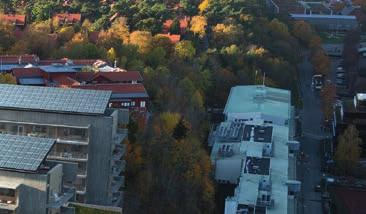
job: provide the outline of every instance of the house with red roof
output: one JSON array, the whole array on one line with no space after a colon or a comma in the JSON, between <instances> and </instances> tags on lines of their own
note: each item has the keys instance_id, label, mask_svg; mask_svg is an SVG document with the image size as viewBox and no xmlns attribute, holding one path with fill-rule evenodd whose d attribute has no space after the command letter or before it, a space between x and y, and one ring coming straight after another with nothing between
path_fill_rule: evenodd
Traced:
<instances>
[{"instance_id":1,"label":"house with red roof","mask_svg":"<svg viewBox=\"0 0 366 214\"><path fill-rule=\"evenodd\" d=\"M3 21L4 21L17 27L23 29L25 27L26 23L26 17L25 15L13 14L0 14L0 20Z\"/></svg>"},{"instance_id":2,"label":"house with red roof","mask_svg":"<svg viewBox=\"0 0 366 214\"><path fill-rule=\"evenodd\" d=\"M190 18L191 17L185 16L184 17L179 19L180 35L184 35L186 32L189 24ZM172 25L174 21L171 19L167 20L163 23L163 33L166 34L170 33Z\"/></svg>"},{"instance_id":3,"label":"house with red roof","mask_svg":"<svg viewBox=\"0 0 366 214\"><path fill-rule=\"evenodd\" d=\"M157 36L160 36L168 38L172 44L175 44L179 42L181 38L181 35L166 33L168 34L157 34Z\"/></svg>"},{"instance_id":4,"label":"house with red roof","mask_svg":"<svg viewBox=\"0 0 366 214\"><path fill-rule=\"evenodd\" d=\"M60 26L64 25L68 25L81 24L81 14L79 13L58 13L54 15L53 19L57 21L59 21L58 22Z\"/></svg>"}]
</instances>

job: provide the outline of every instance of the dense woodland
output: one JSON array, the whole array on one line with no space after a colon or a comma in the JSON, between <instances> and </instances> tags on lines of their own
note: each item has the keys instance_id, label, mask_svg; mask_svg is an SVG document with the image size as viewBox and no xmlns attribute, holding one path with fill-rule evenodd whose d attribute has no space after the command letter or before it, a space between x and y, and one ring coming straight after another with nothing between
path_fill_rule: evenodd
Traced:
<instances>
[{"instance_id":1,"label":"dense woodland","mask_svg":"<svg viewBox=\"0 0 366 214\"><path fill-rule=\"evenodd\" d=\"M294 104L301 105L297 93L297 73L296 64L300 62L302 48L311 46L316 72L325 73L329 70L329 64L320 46L320 38L315 36L310 26L303 22L294 23L285 15L275 15L266 10L265 0L125 0L105 1L91 0L87 1L75 0L64 1L34 0L1 0L0 7L5 13L21 13L27 15L28 24L20 36L15 36L13 26L4 23L0 24L0 54L36 54L43 58L101 58L128 70L137 70L141 72L151 100L150 108L152 115L147 127L139 127L132 121L129 126L128 151L126 155L127 163L127 177L125 195L125 212L131 213L213 213L215 209L215 195L216 189L212 176L212 168L205 142L210 125L206 109L213 107L220 108L224 106L231 87L240 84L261 84L264 75L266 75L266 85L292 90ZM177 44L172 44L167 38L156 35L161 32L164 21L168 19L174 19L171 33L179 32L179 19L185 16L192 17L187 32ZM83 24L72 26L60 26L50 19L55 12L83 13ZM93 32L100 32L97 41L92 41ZM108 20L117 13L121 16L112 22Z\"/></svg>"}]
</instances>

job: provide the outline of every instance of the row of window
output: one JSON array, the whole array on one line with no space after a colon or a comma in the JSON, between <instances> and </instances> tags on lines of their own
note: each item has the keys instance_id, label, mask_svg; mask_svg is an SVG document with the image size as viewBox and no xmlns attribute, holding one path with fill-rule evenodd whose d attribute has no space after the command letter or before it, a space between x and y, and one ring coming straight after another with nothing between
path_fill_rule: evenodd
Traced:
<instances>
[{"instance_id":1,"label":"row of window","mask_svg":"<svg viewBox=\"0 0 366 214\"><path fill-rule=\"evenodd\" d=\"M142 101L140 102L140 106L137 105L135 101L127 101L125 102L121 102L120 105L122 107L139 107L143 108L146 107L146 101ZM114 106L112 102L111 104L110 102L109 107L113 107Z\"/></svg>"}]
</instances>

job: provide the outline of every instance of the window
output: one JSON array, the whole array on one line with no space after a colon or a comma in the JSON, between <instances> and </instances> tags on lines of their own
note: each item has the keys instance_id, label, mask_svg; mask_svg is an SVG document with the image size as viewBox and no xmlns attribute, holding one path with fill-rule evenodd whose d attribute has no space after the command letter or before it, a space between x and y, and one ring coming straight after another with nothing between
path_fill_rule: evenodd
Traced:
<instances>
[{"instance_id":1,"label":"window","mask_svg":"<svg viewBox=\"0 0 366 214\"><path fill-rule=\"evenodd\" d=\"M145 107L146 102L145 101L141 101L140 103L140 107Z\"/></svg>"},{"instance_id":2,"label":"window","mask_svg":"<svg viewBox=\"0 0 366 214\"><path fill-rule=\"evenodd\" d=\"M135 101L131 101L131 106L135 106Z\"/></svg>"}]
</instances>

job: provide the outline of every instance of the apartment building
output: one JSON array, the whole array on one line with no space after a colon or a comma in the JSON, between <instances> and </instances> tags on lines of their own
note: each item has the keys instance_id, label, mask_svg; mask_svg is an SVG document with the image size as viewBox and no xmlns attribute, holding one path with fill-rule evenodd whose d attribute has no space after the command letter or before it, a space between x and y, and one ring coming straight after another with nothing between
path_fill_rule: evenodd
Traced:
<instances>
[{"instance_id":1,"label":"apartment building","mask_svg":"<svg viewBox=\"0 0 366 214\"><path fill-rule=\"evenodd\" d=\"M0 134L0 213L5 214L29 214L74 213L73 208L67 208L67 202L74 199L74 189L66 189L62 187L62 177L65 172L62 164L50 163L45 160L47 155L56 143L55 139Z\"/></svg>"},{"instance_id":2,"label":"apartment building","mask_svg":"<svg viewBox=\"0 0 366 214\"><path fill-rule=\"evenodd\" d=\"M121 143L127 132L118 128L124 117L124 123L128 122L128 113L121 110L106 109L111 95L111 91L101 91L30 86L0 84L0 132L15 135L37 137L44 137L56 139L56 144L47 156L47 160L66 165L73 165L77 167L76 180L64 179L63 186L67 188L76 188L76 200L83 203L120 206L122 194L120 190L124 183L122 173L124 166L122 159L124 149Z\"/></svg>"},{"instance_id":3,"label":"apartment building","mask_svg":"<svg viewBox=\"0 0 366 214\"><path fill-rule=\"evenodd\" d=\"M259 85L237 86L232 88L224 111L227 120L219 124L211 134L210 139L212 147L211 160L215 169L215 180L220 183L228 183L237 185L232 196L225 199L225 214L248 213L296 213L296 204L295 195L300 189L300 182L296 180L296 154L299 148L299 142L291 140L295 132L293 119L294 109L291 105L291 93L286 90L272 88Z\"/></svg>"}]
</instances>

